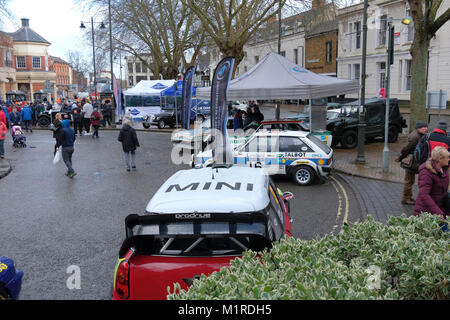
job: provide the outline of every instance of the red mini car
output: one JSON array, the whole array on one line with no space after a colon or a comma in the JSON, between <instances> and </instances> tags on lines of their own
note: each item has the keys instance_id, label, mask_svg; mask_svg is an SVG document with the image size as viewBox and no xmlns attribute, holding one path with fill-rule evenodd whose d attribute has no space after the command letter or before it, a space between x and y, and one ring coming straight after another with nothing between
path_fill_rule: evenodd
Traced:
<instances>
[{"instance_id":1,"label":"red mini car","mask_svg":"<svg viewBox=\"0 0 450 320\"><path fill-rule=\"evenodd\" d=\"M288 201L293 197L292 193L287 192L282 195L268 175L262 169L221 165L216 165L212 167L179 171L166 181L148 204L145 215L129 215L125 220L126 238L121 247L114 277L113 299L161 300L166 299L168 286L172 289L177 281L186 291L193 280L203 274L207 275L229 265L230 261L242 255L245 250L261 251L286 236L292 236L291 223Z\"/></svg>"}]
</instances>

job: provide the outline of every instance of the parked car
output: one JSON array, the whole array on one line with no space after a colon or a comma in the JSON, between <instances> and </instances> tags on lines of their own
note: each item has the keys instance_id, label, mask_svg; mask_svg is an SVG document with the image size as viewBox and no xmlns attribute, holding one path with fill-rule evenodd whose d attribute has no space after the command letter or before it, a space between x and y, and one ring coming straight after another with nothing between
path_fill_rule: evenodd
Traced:
<instances>
[{"instance_id":1,"label":"parked car","mask_svg":"<svg viewBox=\"0 0 450 320\"><path fill-rule=\"evenodd\" d=\"M334 146L341 142L342 147L351 149L356 147L358 138L359 108L359 102L357 101L342 105L340 115L333 120L328 122L327 126L327 130L332 132ZM373 139L379 137L384 137L385 129L385 113L386 99L377 98L366 99L365 106L366 122L365 135L365 139ZM402 129L407 127L406 121L402 116L399 110L397 99L390 99L389 121L388 136L388 142L392 143L396 142Z\"/></svg>"},{"instance_id":2,"label":"parked car","mask_svg":"<svg viewBox=\"0 0 450 320\"><path fill-rule=\"evenodd\" d=\"M182 289L187 290L194 280L203 274L208 275L229 265L232 260L242 256L242 252L247 250L260 251L271 247L272 243L292 234L288 201L293 198L292 192L281 193L272 180L263 170L225 165L217 165L210 168L195 169L179 171L169 178L159 189L148 204L144 215L130 215L125 219L126 237L119 251L119 257L114 275L113 300L166 300L168 286L173 290L175 283L179 283Z\"/></svg>"},{"instance_id":3,"label":"parked car","mask_svg":"<svg viewBox=\"0 0 450 320\"><path fill-rule=\"evenodd\" d=\"M269 174L274 175L286 175L291 177L296 184L303 186L310 185L315 181L324 182L326 177L331 171L334 166L333 154L333 150L311 133L302 131L286 131L268 132L264 131L253 134L248 140L230 139L230 142L233 154L233 163L238 166L247 166L252 167L257 166L266 169ZM214 164L214 160L212 157L212 150L207 150L200 153L193 159L196 167L210 166Z\"/></svg>"}]
</instances>

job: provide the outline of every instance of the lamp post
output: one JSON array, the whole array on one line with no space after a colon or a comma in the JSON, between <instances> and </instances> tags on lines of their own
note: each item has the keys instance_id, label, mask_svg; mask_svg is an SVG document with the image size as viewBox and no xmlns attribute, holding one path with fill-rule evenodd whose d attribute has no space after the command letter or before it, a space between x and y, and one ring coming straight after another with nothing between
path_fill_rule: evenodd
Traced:
<instances>
[{"instance_id":1,"label":"lamp post","mask_svg":"<svg viewBox=\"0 0 450 320\"><path fill-rule=\"evenodd\" d=\"M402 24L408 25L412 22L410 18L397 19L389 18L387 22L388 26L387 30L388 32L388 38L387 61L387 71L385 83L386 102L385 109L385 126L384 143L383 156L382 154L383 172L388 174L389 168L389 149L388 145L389 135L389 123L390 101L390 84L391 66L394 62L394 31L393 20L401 20Z\"/></svg>"},{"instance_id":2,"label":"lamp post","mask_svg":"<svg viewBox=\"0 0 450 320\"><path fill-rule=\"evenodd\" d=\"M94 25L95 23L99 23L100 25L100 29L105 29L105 26L103 22L94 22L93 17L91 17L91 21L89 22L81 22L80 27L81 29L85 29L86 28L84 24L85 23L90 23L91 25L92 39L93 57L94 77L94 88L95 98L97 101L97 90L96 67L96 63L95 46L94 29Z\"/></svg>"},{"instance_id":3,"label":"lamp post","mask_svg":"<svg viewBox=\"0 0 450 320\"><path fill-rule=\"evenodd\" d=\"M364 108L365 102L365 93L366 71L367 42L367 22L368 0L364 0L363 23L362 53L361 78L360 104L358 127L358 152L356 162L358 164L365 164L364 143L365 145L365 126L366 128L365 119L365 112Z\"/></svg>"}]
</instances>

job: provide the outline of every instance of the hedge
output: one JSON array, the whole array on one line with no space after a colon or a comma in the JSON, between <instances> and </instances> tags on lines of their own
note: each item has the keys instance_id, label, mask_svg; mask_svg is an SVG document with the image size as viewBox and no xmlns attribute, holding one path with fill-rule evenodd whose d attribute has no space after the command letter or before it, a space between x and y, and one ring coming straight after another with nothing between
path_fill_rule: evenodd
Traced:
<instances>
[{"instance_id":1,"label":"hedge","mask_svg":"<svg viewBox=\"0 0 450 320\"><path fill-rule=\"evenodd\" d=\"M229 267L225 267L207 277L203 275L193 283L188 292L182 290L177 282L173 288L168 287L168 299L173 300L209 300L214 299L227 300L250 299L305 299L309 300L328 299L449 299L450 276L449 233L441 231L439 216L424 214L419 217L390 217L387 225L375 221L369 216L366 222L343 226L343 231L337 235L329 234L323 237L308 241L299 239L288 238L274 244L272 248L259 253L247 251L239 258L232 261Z\"/></svg>"}]
</instances>

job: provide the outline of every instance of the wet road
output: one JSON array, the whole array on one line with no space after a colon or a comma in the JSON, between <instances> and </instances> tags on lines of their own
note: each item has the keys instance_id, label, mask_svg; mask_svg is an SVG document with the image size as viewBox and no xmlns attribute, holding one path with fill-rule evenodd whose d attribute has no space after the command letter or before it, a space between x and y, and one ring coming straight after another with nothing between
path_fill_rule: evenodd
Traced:
<instances>
[{"instance_id":1,"label":"wet road","mask_svg":"<svg viewBox=\"0 0 450 320\"><path fill-rule=\"evenodd\" d=\"M137 171L126 172L121 147L117 139L118 131L100 131L100 139L94 141L89 137L77 137L73 162L74 168L78 174L72 181L65 176L66 169L63 163L52 165L54 141L49 131L36 131L27 135L29 148L23 149L13 149L8 139L6 143L6 157L12 164L13 170L8 176L0 180L0 186L2 191L0 236L1 254L14 258L18 267L25 271L21 299L109 299L117 255L124 236L124 218L130 213L143 213L148 202L163 182L175 172L186 167L173 165L170 160L170 133L138 132L141 147L137 154ZM282 177L274 179L281 190L294 192L295 198L291 203L294 237L309 239L332 232L339 232L343 221L355 221L360 218L360 208L354 194L342 177L335 175L324 184L301 187ZM71 266L78 266L81 273L81 289L68 289L67 284L70 274L66 270Z\"/></svg>"}]
</instances>

